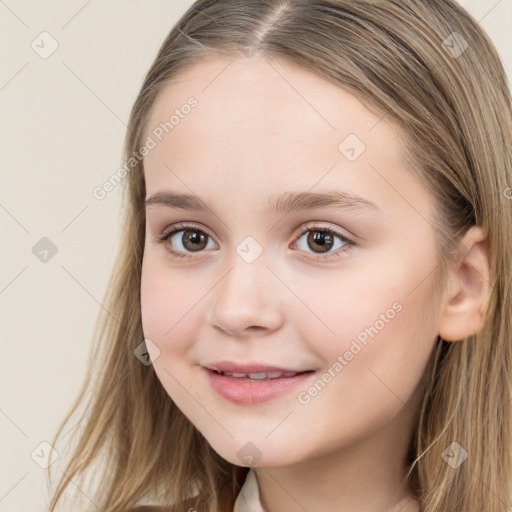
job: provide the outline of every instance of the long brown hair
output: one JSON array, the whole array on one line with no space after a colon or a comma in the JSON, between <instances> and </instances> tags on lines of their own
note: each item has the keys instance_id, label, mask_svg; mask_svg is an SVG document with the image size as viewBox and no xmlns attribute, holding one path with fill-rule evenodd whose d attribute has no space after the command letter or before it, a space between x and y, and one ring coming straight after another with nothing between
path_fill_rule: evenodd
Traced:
<instances>
[{"instance_id":1,"label":"long brown hair","mask_svg":"<svg viewBox=\"0 0 512 512\"><path fill-rule=\"evenodd\" d=\"M436 232L440 269L449 268L457 243L470 226L479 224L488 236L491 269L490 296L486 322L480 332L452 344L439 339L433 352L423 400L411 442L408 475L425 512L465 511L474 512L506 510L511 508L512 458L511 411L512 319L512 107L506 75L495 48L476 20L453 0L198 0L189 8L165 39L144 81L131 112L124 149L125 162L145 143L142 139L151 107L165 83L187 66L210 54L246 58L257 52L270 57L288 59L358 96L368 107L385 114L406 136L410 165L432 193L437 203ZM249 469L233 465L220 457L167 395L151 365L145 366L133 353L145 338L141 327L140 282L145 233L143 161L136 162L122 181L124 221L120 248L94 336L95 343L82 391L54 437L53 446L74 414L76 445L50 504L51 512L62 502L66 488L104 512L123 512L143 503L163 506L160 510L184 510L183 503L207 512L229 511ZM443 451L455 441L469 453L466 462L456 469L444 462Z\"/></svg>"}]
</instances>

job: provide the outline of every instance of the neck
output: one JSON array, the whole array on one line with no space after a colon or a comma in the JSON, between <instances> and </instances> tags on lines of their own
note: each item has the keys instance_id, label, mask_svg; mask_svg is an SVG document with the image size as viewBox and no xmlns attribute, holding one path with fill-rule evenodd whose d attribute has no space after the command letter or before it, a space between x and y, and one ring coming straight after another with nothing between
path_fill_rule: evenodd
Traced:
<instances>
[{"instance_id":1,"label":"neck","mask_svg":"<svg viewBox=\"0 0 512 512\"><path fill-rule=\"evenodd\" d=\"M420 505L413 495L405 481L408 452L412 436L416 415L412 408L406 406L384 426L360 438L354 443L345 442L343 447L290 466L255 468L259 489L261 503L267 512L279 512L283 510L290 512L318 511L329 512L419 512Z\"/></svg>"}]
</instances>

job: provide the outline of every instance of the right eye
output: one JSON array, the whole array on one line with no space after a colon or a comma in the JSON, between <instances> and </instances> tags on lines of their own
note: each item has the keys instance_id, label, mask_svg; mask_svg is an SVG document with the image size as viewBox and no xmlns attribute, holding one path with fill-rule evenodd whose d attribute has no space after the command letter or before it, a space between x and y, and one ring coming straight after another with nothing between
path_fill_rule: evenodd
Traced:
<instances>
[{"instance_id":1,"label":"right eye","mask_svg":"<svg viewBox=\"0 0 512 512\"><path fill-rule=\"evenodd\" d=\"M188 256L191 258L193 252L200 252L207 248L207 239L212 240L210 236L197 226L179 223L157 236L157 241L165 246L169 253L174 257L181 259ZM174 249L178 245L178 250Z\"/></svg>"}]
</instances>

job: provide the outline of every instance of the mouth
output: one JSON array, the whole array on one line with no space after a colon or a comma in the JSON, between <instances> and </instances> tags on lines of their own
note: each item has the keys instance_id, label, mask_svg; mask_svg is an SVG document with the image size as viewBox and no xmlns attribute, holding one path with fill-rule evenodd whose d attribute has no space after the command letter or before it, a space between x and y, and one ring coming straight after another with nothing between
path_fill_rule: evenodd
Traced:
<instances>
[{"instance_id":1,"label":"mouth","mask_svg":"<svg viewBox=\"0 0 512 512\"><path fill-rule=\"evenodd\" d=\"M219 375L240 379L254 381L260 381L294 377L297 375L301 375L307 373L312 373L313 370L299 372L287 371L288 372L280 371L240 372L220 371L221 370L212 369L213 372Z\"/></svg>"},{"instance_id":2,"label":"mouth","mask_svg":"<svg viewBox=\"0 0 512 512\"><path fill-rule=\"evenodd\" d=\"M296 372L284 372L275 370L271 371L247 372L238 372L222 371L209 368L204 368L208 378L210 386L217 394L231 402L242 405L250 405L272 400L287 394L300 385L306 386L316 372L312 370Z\"/></svg>"}]
</instances>

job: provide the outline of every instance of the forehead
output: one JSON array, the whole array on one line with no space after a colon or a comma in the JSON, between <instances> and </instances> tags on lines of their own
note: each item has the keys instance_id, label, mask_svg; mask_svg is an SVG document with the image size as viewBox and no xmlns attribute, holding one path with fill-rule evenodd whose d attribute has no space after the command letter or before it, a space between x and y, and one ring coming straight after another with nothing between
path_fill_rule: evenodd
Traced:
<instances>
[{"instance_id":1,"label":"forehead","mask_svg":"<svg viewBox=\"0 0 512 512\"><path fill-rule=\"evenodd\" d=\"M207 123L213 120L217 121L216 132L235 126L244 128L243 133L247 133L247 120L260 122L254 128L260 127L264 123L267 132L274 131L286 122L286 132L295 133L305 130L309 135L317 131L328 133L350 129L361 134L374 126L383 116L383 112L369 110L351 93L288 60L270 58L259 55L250 59L242 58L232 59L222 56L208 56L178 72L160 91L152 107L146 126L146 134L160 123L168 120L171 114L185 105L191 96L199 101L201 115L194 115L194 128L200 128L202 119ZM298 127L292 124L294 120L302 120ZM232 123L227 126L227 119Z\"/></svg>"},{"instance_id":2,"label":"forehead","mask_svg":"<svg viewBox=\"0 0 512 512\"><path fill-rule=\"evenodd\" d=\"M159 93L148 117L144 137L152 137L156 145L144 159L147 196L167 187L209 198L220 194L235 200L248 195L262 198L268 195L270 189L276 194L294 189L301 190L339 188L363 195L380 205L404 202L400 187L413 204L426 204L425 191L415 175L408 170L404 158L404 141L395 125L374 109L370 110L355 96L346 90L288 61L256 56L250 59L231 59L211 56L183 69Z\"/></svg>"}]
</instances>

